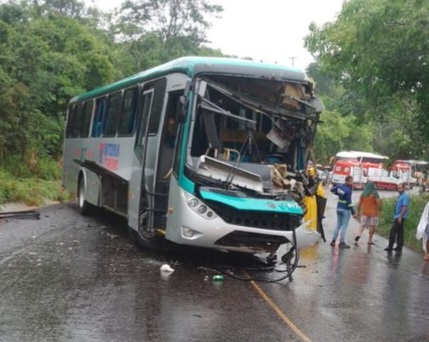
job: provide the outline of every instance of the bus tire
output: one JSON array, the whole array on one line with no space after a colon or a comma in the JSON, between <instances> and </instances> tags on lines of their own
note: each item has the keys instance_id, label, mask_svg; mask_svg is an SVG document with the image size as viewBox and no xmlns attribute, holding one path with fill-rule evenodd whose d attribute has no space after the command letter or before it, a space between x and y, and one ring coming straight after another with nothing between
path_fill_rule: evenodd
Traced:
<instances>
[{"instance_id":1,"label":"bus tire","mask_svg":"<svg viewBox=\"0 0 429 342\"><path fill-rule=\"evenodd\" d=\"M96 207L91 204L85 200L85 185L82 177L79 178L78 187L78 194L77 198L79 211L82 216L89 216L94 215Z\"/></svg>"},{"instance_id":2,"label":"bus tire","mask_svg":"<svg viewBox=\"0 0 429 342\"><path fill-rule=\"evenodd\" d=\"M165 252L169 249L168 245L169 245L168 241L164 238L160 236L152 237L153 238L144 237L138 232L129 226L128 227L128 233L131 240L138 249L142 251Z\"/></svg>"}]
</instances>

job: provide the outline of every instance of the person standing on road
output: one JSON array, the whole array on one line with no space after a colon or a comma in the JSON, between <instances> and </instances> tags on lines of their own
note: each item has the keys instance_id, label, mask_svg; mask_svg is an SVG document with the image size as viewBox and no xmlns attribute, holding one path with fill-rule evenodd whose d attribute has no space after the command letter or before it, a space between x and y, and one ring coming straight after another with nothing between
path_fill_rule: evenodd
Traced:
<instances>
[{"instance_id":1,"label":"person standing on road","mask_svg":"<svg viewBox=\"0 0 429 342\"><path fill-rule=\"evenodd\" d=\"M333 236L332 240L330 244L333 248L335 246L338 235L340 232L340 239L339 248L351 248L345 241L346 232L350 219L350 212L355 218L357 217L353 207L352 200L352 195L353 177L348 175L345 179L345 184L338 185L331 188L331 192L339 197L337 207L337 224Z\"/></svg>"},{"instance_id":2,"label":"person standing on road","mask_svg":"<svg viewBox=\"0 0 429 342\"><path fill-rule=\"evenodd\" d=\"M397 184L397 191L400 193L396 201L394 211L394 220L390 230L389 239L389 244L384 250L389 252L393 250L401 252L403 247L404 241L404 223L408 216L409 198L409 194L405 191L405 187L403 183ZM396 241L396 248L393 247Z\"/></svg>"},{"instance_id":3,"label":"person standing on road","mask_svg":"<svg viewBox=\"0 0 429 342\"><path fill-rule=\"evenodd\" d=\"M376 227L378 223L378 217L381 211L381 203L379 194L375 188L375 184L372 182L366 183L366 185L360 197L359 202L357 208L357 215L360 220L361 225L358 234L355 238L355 242L358 242L365 228L367 228L369 233L368 245L374 245L373 237Z\"/></svg>"},{"instance_id":4,"label":"person standing on road","mask_svg":"<svg viewBox=\"0 0 429 342\"><path fill-rule=\"evenodd\" d=\"M428 172L425 168L425 170L423 170L421 175L419 179L420 193L421 194L425 192L428 184Z\"/></svg>"},{"instance_id":5,"label":"person standing on road","mask_svg":"<svg viewBox=\"0 0 429 342\"><path fill-rule=\"evenodd\" d=\"M316 171L314 167L310 167L307 172L309 183L307 189L308 192L304 198L304 203L306 207L306 212L304 216L304 221L309 221L309 228L314 230L318 230L318 223L321 222L321 218L318 217L318 212L316 195L323 197L325 197L325 194L322 183L318 177Z\"/></svg>"},{"instance_id":6,"label":"person standing on road","mask_svg":"<svg viewBox=\"0 0 429 342\"><path fill-rule=\"evenodd\" d=\"M424 210L422 214L417 228L416 237L418 240L422 239L423 241L423 248L425 252L425 254L423 258L424 260L429 262L429 201L425 206Z\"/></svg>"}]
</instances>

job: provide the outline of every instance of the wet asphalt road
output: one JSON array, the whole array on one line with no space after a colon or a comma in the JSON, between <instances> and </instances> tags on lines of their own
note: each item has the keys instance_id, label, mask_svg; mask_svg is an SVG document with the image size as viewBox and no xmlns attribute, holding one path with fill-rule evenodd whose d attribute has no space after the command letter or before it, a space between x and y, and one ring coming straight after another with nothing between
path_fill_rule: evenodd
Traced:
<instances>
[{"instance_id":1,"label":"wet asphalt road","mask_svg":"<svg viewBox=\"0 0 429 342\"><path fill-rule=\"evenodd\" d=\"M122 222L109 215L93 218L81 218L73 204L51 206L41 209L41 220L0 220L0 341L10 342L35 341L220 341L401 341L429 341L429 264L422 261L422 254L405 249L401 255L383 252L387 240L376 236L376 245L368 249L365 236L358 246L354 246L349 250L338 250L323 242L302 251L299 268L294 272L292 283L287 279L277 283L248 282L226 277L223 282L213 282L212 277L220 265L253 266L248 259L237 264L237 258L199 250L158 254L140 251L132 245ZM335 199L329 196L325 222L326 236L330 239L335 221ZM176 271L169 275L163 275L159 269L166 262ZM358 227L358 223L352 220L348 233L350 243ZM281 278L282 273L272 272L266 275L267 279Z\"/></svg>"}]
</instances>

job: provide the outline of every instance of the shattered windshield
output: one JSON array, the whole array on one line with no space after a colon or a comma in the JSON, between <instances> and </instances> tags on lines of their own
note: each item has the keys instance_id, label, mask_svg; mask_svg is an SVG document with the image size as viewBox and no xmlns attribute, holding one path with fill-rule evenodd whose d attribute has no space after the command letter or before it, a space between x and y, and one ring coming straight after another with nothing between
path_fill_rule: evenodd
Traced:
<instances>
[{"instance_id":1,"label":"shattered windshield","mask_svg":"<svg viewBox=\"0 0 429 342\"><path fill-rule=\"evenodd\" d=\"M285 164L289 171L296 172L305 168L309 148L313 140L318 118L319 104L315 100L308 85L281 81L217 75L218 76L207 76L200 82L204 82L204 92L198 98L192 131L190 138L190 154L193 159L203 156L214 158L221 161L245 164Z\"/></svg>"}]
</instances>

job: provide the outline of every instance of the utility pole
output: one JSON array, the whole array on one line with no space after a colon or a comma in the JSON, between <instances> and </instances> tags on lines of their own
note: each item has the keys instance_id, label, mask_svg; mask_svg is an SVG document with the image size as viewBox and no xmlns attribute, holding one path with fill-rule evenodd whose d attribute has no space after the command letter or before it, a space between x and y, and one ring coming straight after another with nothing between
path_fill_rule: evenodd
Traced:
<instances>
[{"instance_id":1,"label":"utility pole","mask_svg":"<svg viewBox=\"0 0 429 342\"><path fill-rule=\"evenodd\" d=\"M295 59L299 58L297 57L293 56L295 57L289 57L287 58L291 60L292 68L294 65L294 63Z\"/></svg>"}]
</instances>

